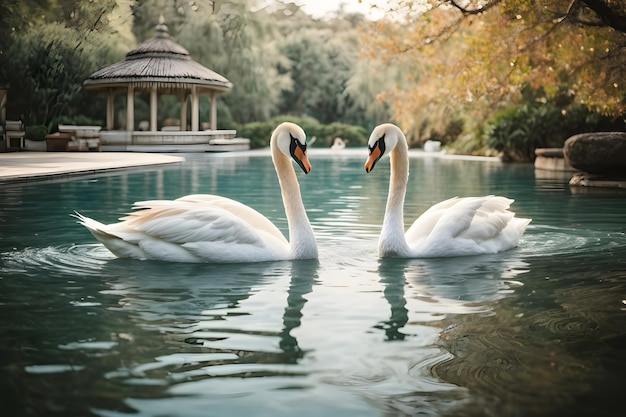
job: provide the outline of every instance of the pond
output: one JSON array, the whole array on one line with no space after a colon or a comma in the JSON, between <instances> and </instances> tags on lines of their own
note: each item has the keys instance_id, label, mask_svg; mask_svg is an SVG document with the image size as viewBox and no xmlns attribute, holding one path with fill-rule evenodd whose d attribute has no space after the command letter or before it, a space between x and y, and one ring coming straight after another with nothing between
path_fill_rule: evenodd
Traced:
<instances>
[{"instance_id":1,"label":"pond","mask_svg":"<svg viewBox=\"0 0 626 417\"><path fill-rule=\"evenodd\" d=\"M623 389L626 372L626 193L569 189L566 175L537 172L530 165L506 165L492 161L456 160L413 153L405 213L407 223L434 203L453 196L500 194L516 199L512 209L520 216L534 218L518 248L497 255L427 260L378 259L377 243L387 192L389 161L384 159L370 175L362 170L367 150L350 150L334 153L311 149L312 172L306 176L298 172L304 202L318 240L320 260L223 265L185 264L116 259L69 215L75 210L109 224L128 211L134 201L159 198L172 199L191 193L218 194L236 199L261 211L288 234L277 181L267 152L189 155L185 164L51 182L24 184L0 188L0 400L7 416L414 416L611 416L624 408Z\"/></svg>"}]
</instances>

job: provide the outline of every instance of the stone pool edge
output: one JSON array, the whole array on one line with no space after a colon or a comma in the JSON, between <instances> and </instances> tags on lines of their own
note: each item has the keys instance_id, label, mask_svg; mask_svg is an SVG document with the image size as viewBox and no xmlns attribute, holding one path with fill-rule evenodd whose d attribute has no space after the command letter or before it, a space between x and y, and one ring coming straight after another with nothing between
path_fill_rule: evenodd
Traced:
<instances>
[{"instance_id":1,"label":"stone pool edge","mask_svg":"<svg viewBox=\"0 0 626 417\"><path fill-rule=\"evenodd\" d=\"M124 171L149 166L154 166L180 163L185 161L185 157L162 154L110 152L102 153L89 152L73 153L25 152L18 153L0 153L0 186L29 182L35 182L62 179L80 176L86 176L110 172Z\"/></svg>"}]
</instances>

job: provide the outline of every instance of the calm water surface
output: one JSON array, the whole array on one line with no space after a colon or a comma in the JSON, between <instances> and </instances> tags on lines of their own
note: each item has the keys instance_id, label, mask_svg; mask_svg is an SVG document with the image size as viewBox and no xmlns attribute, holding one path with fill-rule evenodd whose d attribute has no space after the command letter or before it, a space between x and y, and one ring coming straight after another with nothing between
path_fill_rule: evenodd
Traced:
<instances>
[{"instance_id":1,"label":"calm water surface","mask_svg":"<svg viewBox=\"0 0 626 417\"><path fill-rule=\"evenodd\" d=\"M535 172L532 166L413 157L405 212L407 223L435 202L454 196L501 194L515 199L514 210L521 216L534 218L519 248L498 255L432 260L379 260L376 250L388 184L388 160L367 176L362 169L366 152L321 153L311 150L311 175L298 174L305 203L320 246L320 260L232 265L193 265L116 259L68 215L75 210L104 222L113 222L139 200L159 198L172 199L190 193L210 193L235 198L258 209L288 233L276 178L267 153L187 155L187 163L130 172L0 188L0 402L6 416L415 416L617 416L626 408L623 394L626 371L626 194L599 191L583 192L568 188L566 176Z\"/></svg>"}]
</instances>

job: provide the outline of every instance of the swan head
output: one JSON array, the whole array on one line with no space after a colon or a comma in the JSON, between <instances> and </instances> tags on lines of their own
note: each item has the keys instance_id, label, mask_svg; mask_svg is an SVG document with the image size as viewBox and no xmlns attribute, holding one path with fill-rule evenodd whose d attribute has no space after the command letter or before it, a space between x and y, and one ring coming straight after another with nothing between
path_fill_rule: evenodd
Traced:
<instances>
[{"instance_id":1,"label":"swan head","mask_svg":"<svg viewBox=\"0 0 626 417\"><path fill-rule=\"evenodd\" d=\"M378 161L383 157L391 153L398 143L399 139L402 134L401 130L396 126L389 123L378 125L372 132L368 141L368 145L369 155L364 167L367 173L371 172Z\"/></svg>"},{"instance_id":2,"label":"swan head","mask_svg":"<svg viewBox=\"0 0 626 417\"><path fill-rule=\"evenodd\" d=\"M271 140L271 146L276 146L285 156L292 158L307 175L311 171L311 166L307 156L307 150L306 135L303 129L299 126L293 123L287 122L283 122L273 132Z\"/></svg>"}]
</instances>

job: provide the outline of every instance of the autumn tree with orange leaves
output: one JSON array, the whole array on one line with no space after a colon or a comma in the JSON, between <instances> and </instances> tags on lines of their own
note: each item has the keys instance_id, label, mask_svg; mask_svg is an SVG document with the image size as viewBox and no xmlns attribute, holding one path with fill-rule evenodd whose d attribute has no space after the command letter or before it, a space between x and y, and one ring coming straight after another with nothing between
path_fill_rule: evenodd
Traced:
<instances>
[{"instance_id":1,"label":"autumn tree with orange leaves","mask_svg":"<svg viewBox=\"0 0 626 417\"><path fill-rule=\"evenodd\" d=\"M379 96L380 100L391 103L397 121L416 142L461 123L466 131L477 131L495 110L520 101L524 89L530 88L540 92L536 100L550 100L553 96L566 94L573 102L587 106L591 110L616 117L624 117L626 105L626 2L615 0L397 0L389 6L387 17L362 28L363 59L382 60L392 67L403 69L404 80Z\"/></svg>"}]
</instances>

